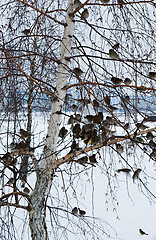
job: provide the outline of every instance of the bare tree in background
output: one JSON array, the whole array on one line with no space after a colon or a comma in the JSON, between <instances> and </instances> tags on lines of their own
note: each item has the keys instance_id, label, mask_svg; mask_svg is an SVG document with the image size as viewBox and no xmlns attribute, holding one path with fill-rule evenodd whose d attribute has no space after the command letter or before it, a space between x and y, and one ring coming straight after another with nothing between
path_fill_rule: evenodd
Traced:
<instances>
[{"instance_id":1,"label":"bare tree in background","mask_svg":"<svg viewBox=\"0 0 156 240\"><path fill-rule=\"evenodd\" d=\"M143 155L153 166L156 160L155 125L156 118L155 111L155 83L156 79L155 64L155 5L153 1L100 1L88 0L83 2L71 0L67 1L26 1L18 0L1 3L2 22L0 26L0 50L1 124L1 191L0 204L1 208L0 229L1 239L21 239L26 229L30 229L32 239L67 239L73 235L78 239L102 239L103 234L107 234L108 225L94 216L89 216L81 203L85 192L81 186L89 180L94 186L93 175L94 169L101 171L107 180L106 203L110 198L114 205L117 201L115 189L118 182L118 175L122 173L131 176L132 181L140 186L144 194L154 201L155 197L140 172L145 172L144 164L139 157ZM42 142L38 142L38 135L33 128L36 121L37 111L42 116L48 114L49 106L51 107L47 131ZM20 237L16 227L16 215L20 211L27 212L21 220L23 227ZM73 205L73 197L77 204Z\"/></svg>"}]
</instances>

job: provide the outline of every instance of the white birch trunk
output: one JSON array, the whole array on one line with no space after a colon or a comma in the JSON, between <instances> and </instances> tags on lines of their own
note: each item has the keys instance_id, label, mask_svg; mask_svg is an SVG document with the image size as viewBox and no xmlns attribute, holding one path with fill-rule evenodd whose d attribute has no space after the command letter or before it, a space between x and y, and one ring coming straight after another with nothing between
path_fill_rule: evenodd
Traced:
<instances>
[{"instance_id":1,"label":"white birch trunk","mask_svg":"<svg viewBox=\"0 0 156 240\"><path fill-rule=\"evenodd\" d=\"M71 48L71 37L73 33L73 26L74 22L72 21L72 17L69 16L69 13L73 12L73 0L69 0L67 15L66 21L67 25L65 28L62 43L60 61L61 62L58 67L58 73L56 85L56 94L57 100L53 102L48 129L48 131L42 159L40 161L38 170L36 168L37 179L34 191L31 195L31 199L29 217L29 221L31 232L31 236L33 240L47 240L48 238L47 230L46 225L46 204L47 198L51 188L53 176L54 169L48 168L52 163L56 161L55 151L56 151L58 136L61 120L61 115L56 113L58 111L62 111L65 96L67 91L62 88L67 84L67 75L69 62L64 58L70 56Z\"/></svg>"}]
</instances>

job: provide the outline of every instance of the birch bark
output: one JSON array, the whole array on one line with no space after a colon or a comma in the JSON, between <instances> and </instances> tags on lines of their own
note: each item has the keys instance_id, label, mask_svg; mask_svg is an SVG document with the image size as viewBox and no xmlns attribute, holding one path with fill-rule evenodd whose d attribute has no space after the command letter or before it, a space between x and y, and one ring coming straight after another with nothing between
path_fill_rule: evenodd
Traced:
<instances>
[{"instance_id":1,"label":"birch bark","mask_svg":"<svg viewBox=\"0 0 156 240\"><path fill-rule=\"evenodd\" d=\"M56 161L56 157L55 152L56 151L58 135L61 121L61 115L56 113L62 110L66 93L67 92L63 88L67 83L67 75L69 63L66 59L66 57L69 57L71 53L71 37L73 34L73 27L74 23L72 18L69 13L73 12L73 0L69 0L67 12L66 22L67 24L64 30L64 35L63 35L61 51L60 58L60 63L58 67L58 73L56 85L56 101L53 102L48 129L46 140L42 158L39 163L38 169L36 169L37 180L34 191L31 195L31 199L29 217L29 223L31 231L31 236L33 240L47 240L48 236L46 224L46 204L47 198L51 188L52 184L54 169L50 168L50 165Z\"/></svg>"}]
</instances>

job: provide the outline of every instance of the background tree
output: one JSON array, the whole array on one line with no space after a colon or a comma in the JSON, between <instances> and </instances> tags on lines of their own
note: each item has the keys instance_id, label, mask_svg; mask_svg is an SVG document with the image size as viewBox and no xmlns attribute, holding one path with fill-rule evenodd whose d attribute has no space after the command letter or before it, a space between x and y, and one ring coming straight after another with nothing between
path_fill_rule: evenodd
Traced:
<instances>
[{"instance_id":1,"label":"background tree","mask_svg":"<svg viewBox=\"0 0 156 240\"><path fill-rule=\"evenodd\" d=\"M28 214L24 215L23 232L27 230L26 225L28 220L32 239L47 239L51 237L58 239L68 238L77 231L78 237L85 239L91 235L95 239L102 238L103 234L107 234L106 227L94 216L88 216L82 204L82 197L86 192L80 186L89 179L93 183L93 172L98 168L107 180L106 203L111 198L114 210L118 202L116 198L116 187L118 183L118 177L120 173L129 174L134 182L141 186L142 192L154 200L155 196L151 191L145 180L140 177L141 172L145 172L144 163L139 159L143 155L153 165L156 156L154 139L155 123L155 82L156 74L154 70L155 64L155 18L155 6L153 1L116 2L88 0L82 3L78 1L30 1L7 1L1 4L2 21L1 26L1 109L1 194L0 203L2 211L1 220L1 235L8 239L19 239L15 226L15 217L22 213L17 208L25 210ZM39 132L35 131L37 111L43 118L43 114L49 117L48 130L42 134L43 140L39 137L44 128L39 127ZM50 116L48 110L52 104ZM59 185L63 185L62 190Z\"/></svg>"}]
</instances>

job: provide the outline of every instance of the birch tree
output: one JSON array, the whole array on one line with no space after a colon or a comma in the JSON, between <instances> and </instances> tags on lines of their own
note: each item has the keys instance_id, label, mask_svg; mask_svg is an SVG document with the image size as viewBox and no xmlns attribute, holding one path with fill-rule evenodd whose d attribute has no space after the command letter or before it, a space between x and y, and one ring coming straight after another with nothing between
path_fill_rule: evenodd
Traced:
<instances>
[{"instance_id":1,"label":"birch tree","mask_svg":"<svg viewBox=\"0 0 156 240\"><path fill-rule=\"evenodd\" d=\"M110 226L92 212L92 216L87 215L86 211L80 203L85 194L80 186L87 180L93 183L93 172L99 168L107 182L106 203L111 198L113 209L117 209L116 187L118 183L118 175L124 174L140 187L142 193L152 201L155 201L155 196L145 177L146 171L142 157L154 167L156 154L154 137L155 131L155 81L156 77L155 66L155 5L153 1L100 1L88 0L83 2L70 0L66 2L62 1L26 1L18 0L1 3L2 22L0 30L1 36L1 112L1 195L0 199L1 213L1 233L2 239L21 239L28 223L31 239L68 239L77 232L77 238L86 239L102 239L104 234L109 235L107 230ZM46 105L42 106L43 101L38 101L38 96L46 96L46 104L50 103L51 109L47 126L47 131L44 135L43 142L31 143L38 135L32 131L36 120L36 107L43 114ZM23 223L23 229L20 237L15 229L16 214L19 209L26 212ZM60 194L60 178L62 182L63 195ZM76 199L77 204L70 203L72 198ZM22 120L26 119L26 125L19 120L22 115ZM9 120L13 118L13 125ZM10 109L10 98L12 104ZM7 128L5 122L7 118Z\"/></svg>"}]
</instances>

